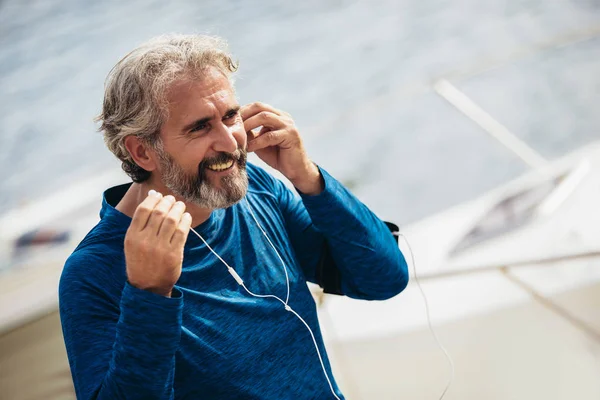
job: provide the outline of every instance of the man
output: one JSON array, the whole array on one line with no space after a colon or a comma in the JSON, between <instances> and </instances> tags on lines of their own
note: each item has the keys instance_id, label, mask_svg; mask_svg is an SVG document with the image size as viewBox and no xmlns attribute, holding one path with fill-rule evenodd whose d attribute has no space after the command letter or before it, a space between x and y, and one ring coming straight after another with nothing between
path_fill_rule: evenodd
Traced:
<instances>
[{"instance_id":1,"label":"man","mask_svg":"<svg viewBox=\"0 0 600 400\"><path fill-rule=\"evenodd\" d=\"M406 263L386 225L330 175L310 161L290 115L260 102L239 107L230 77L237 68L221 40L212 37L175 35L157 38L132 51L115 66L107 80L103 109L99 118L107 146L121 161L134 182L106 190L98 222L66 261L59 288L61 322L78 399L343 399L333 378L319 328L316 307L305 282L316 282L331 292L362 299L387 299L401 292L409 282ZM298 195L263 170L246 162L246 151L255 152L263 161L283 174L296 188Z\"/></svg>"}]
</instances>

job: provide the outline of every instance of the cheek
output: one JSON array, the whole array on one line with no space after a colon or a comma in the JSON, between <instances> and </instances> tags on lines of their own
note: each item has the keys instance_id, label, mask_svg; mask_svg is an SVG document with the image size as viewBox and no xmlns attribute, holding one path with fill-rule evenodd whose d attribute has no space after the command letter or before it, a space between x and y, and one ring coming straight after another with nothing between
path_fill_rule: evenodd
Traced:
<instances>
[{"instance_id":1,"label":"cheek","mask_svg":"<svg viewBox=\"0 0 600 400\"><path fill-rule=\"evenodd\" d=\"M203 160L207 153L207 146L200 140L193 140L188 142L185 146L180 149L177 155L177 159L181 166L188 172L197 171L199 165Z\"/></svg>"}]
</instances>

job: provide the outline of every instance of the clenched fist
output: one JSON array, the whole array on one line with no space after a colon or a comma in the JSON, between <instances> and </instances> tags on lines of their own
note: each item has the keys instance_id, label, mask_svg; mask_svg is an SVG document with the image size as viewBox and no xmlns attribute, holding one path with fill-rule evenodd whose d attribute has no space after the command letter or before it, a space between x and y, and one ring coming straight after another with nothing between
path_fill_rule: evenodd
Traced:
<instances>
[{"instance_id":1,"label":"clenched fist","mask_svg":"<svg viewBox=\"0 0 600 400\"><path fill-rule=\"evenodd\" d=\"M173 287L181 275L184 247L191 225L192 219L189 213L185 213L185 204L181 202L176 202L174 196L163 196L151 189L147 198L137 207L125 238L124 248L126 261L126 269L129 283L137 288L165 296L170 296Z\"/></svg>"}]
</instances>

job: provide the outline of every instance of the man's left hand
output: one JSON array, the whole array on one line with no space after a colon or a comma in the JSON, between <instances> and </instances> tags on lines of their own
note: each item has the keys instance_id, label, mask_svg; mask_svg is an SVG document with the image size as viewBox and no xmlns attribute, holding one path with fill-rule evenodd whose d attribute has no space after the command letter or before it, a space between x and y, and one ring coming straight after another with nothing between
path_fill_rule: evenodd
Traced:
<instances>
[{"instance_id":1,"label":"man's left hand","mask_svg":"<svg viewBox=\"0 0 600 400\"><path fill-rule=\"evenodd\" d=\"M318 168L307 156L302 140L293 120L289 114L262 103L258 102L241 107L241 114L248 137L248 152L255 152L260 159L273 168L281 172L297 189L306 194L311 195L319 194L323 189L323 182ZM258 127L262 127L258 133L252 131Z\"/></svg>"}]
</instances>

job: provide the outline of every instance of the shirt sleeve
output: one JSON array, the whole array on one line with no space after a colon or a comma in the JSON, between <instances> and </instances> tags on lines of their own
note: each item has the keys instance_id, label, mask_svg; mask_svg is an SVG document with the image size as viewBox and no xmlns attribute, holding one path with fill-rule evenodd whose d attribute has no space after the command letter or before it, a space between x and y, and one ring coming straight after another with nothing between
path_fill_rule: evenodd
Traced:
<instances>
[{"instance_id":1,"label":"shirt sleeve","mask_svg":"<svg viewBox=\"0 0 600 400\"><path fill-rule=\"evenodd\" d=\"M388 227L365 205L323 169L319 167L324 184L324 189L319 195L311 196L300 193L298 197L281 182L277 181L277 193L290 238L298 259L308 280L321 286L327 292L341 294L360 299L375 300L387 299L398 294L407 286L409 278L407 263Z\"/></svg>"},{"instance_id":2,"label":"shirt sleeve","mask_svg":"<svg viewBox=\"0 0 600 400\"><path fill-rule=\"evenodd\" d=\"M73 254L68 260L62 275L59 287L59 307L64 338L77 397L84 400L93 399L174 399L173 383L175 366L175 353L179 345L182 320L183 294L175 288L170 299L134 287L125 282L119 301L111 297L104 288L112 284L102 285L92 278L101 274L87 275L88 271L96 271L103 266L93 262L94 256L80 250L81 254Z\"/></svg>"}]
</instances>

